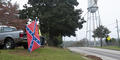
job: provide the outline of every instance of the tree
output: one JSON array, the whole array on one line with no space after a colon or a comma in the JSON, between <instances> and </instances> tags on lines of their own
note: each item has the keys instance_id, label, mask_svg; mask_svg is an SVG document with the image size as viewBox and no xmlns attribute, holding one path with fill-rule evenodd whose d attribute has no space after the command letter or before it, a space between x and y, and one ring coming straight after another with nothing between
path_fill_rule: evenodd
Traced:
<instances>
[{"instance_id":1,"label":"tree","mask_svg":"<svg viewBox=\"0 0 120 60\"><path fill-rule=\"evenodd\" d=\"M6 0L0 0L0 3L2 3Z\"/></svg>"},{"instance_id":2,"label":"tree","mask_svg":"<svg viewBox=\"0 0 120 60\"><path fill-rule=\"evenodd\" d=\"M30 6L29 8L26 4L24 7L26 8L20 11L20 18L29 18L34 19L36 17L40 18L40 22L41 28L40 26L42 33L46 34L44 33L47 33L49 36L48 44L54 46L56 46L56 44L55 44L57 39L55 38L59 36L62 38L62 36L71 36L71 35L75 36L75 34L76 28L80 28L80 29L82 28L82 24L86 21L82 20L80 20L81 18L82 10L80 9L76 9L73 7L78 5L78 4L77 0L28 0L28 2Z\"/></svg>"},{"instance_id":3,"label":"tree","mask_svg":"<svg viewBox=\"0 0 120 60\"><path fill-rule=\"evenodd\" d=\"M6 0L0 0L0 25L4 25L13 26L17 28L18 29L24 29L26 28L22 26L25 26L26 22L27 21L23 20L19 19L18 15L19 11L18 9L19 7L17 3L13 4L9 1L6 2Z\"/></svg>"},{"instance_id":4,"label":"tree","mask_svg":"<svg viewBox=\"0 0 120 60\"><path fill-rule=\"evenodd\" d=\"M97 37L100 38L101 42L101 48L102 46L102 39L106 37L106 35L107 37L110 32L107 28L101 25L102 26L100 26L95 30L93 32L94 36L93 34L93 37Z\"/></svg>"}]
</instances>

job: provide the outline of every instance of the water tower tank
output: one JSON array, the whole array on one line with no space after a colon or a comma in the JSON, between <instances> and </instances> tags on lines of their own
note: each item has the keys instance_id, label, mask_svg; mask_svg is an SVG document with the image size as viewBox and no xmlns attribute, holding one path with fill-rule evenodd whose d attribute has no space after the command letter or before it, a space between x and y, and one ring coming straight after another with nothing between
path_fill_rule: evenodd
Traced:
<instances>
[{"instance_id":1,"label":"water tower tank","mask_svg":"<svg viewBox=\"0 0 120 60\"><path fill-rule=\"evenodd\" d=\"M99 0L88 0L88 11L92 13L94 13L98 10L97 1Z\"/></svg>"}]
</instances>

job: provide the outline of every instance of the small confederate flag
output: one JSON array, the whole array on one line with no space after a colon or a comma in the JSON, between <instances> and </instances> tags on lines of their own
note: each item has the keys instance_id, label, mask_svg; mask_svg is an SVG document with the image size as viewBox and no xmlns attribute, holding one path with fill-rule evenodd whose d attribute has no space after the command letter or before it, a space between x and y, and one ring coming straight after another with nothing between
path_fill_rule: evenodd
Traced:
<instances>
[{"instance_id":1,"label":"small confederate flag","mask_svg":"<svg viewBox=\"0 0 120 60\"><path fill-rule=\"evenodd\" d=\"M26 26L27 39L28 43L28 50L31 52L36 49L40 47L40 41L39 32L38 34L39 30L38 29L36 20L34 21L30 24Z\"/></svg>"}]
</instances>

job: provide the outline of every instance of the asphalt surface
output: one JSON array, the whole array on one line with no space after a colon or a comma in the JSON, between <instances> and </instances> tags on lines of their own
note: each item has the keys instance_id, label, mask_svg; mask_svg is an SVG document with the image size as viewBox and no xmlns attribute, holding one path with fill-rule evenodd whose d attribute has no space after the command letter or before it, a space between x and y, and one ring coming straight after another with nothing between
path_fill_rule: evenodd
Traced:
<instances>
[{"instance_id":1,"label":"asphalt surface","mask_svg":"<svg viewBox=\"0 0 120 60\"><path fill-rule=\"evenodd\" d=\"M104 60L120 60L120 51L111 50L105 49L96 48L84 47L69 47L68 49L71 51L78 53L84 54L87 55L94 55L99 57L103 59Z\"/></svg>"}]
</instances>

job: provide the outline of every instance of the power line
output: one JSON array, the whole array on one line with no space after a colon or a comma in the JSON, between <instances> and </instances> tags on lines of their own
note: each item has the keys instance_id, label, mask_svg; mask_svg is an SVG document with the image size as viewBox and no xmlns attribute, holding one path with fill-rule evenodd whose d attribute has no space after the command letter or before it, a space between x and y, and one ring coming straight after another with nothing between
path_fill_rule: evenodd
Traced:
<instances>
[{"instance_id":1,"label":"power line","mask_svg":"<svg viewBox=\"0 0 120 60\"><path fill-rule=\"evenodd\" d=\"M88 13L88 10L87 12L81 17L85 17Z\"/></svg>"},{"instance_id":2,"label":"power line","mask_svg":"<svg viewBox=\"0 0 120 60\"><path fill-rule=\"evenodd\" d=\"M112 22L114 23L108 24L105 26L110 26L111 25L116 24L116 22ZM120 22L119 20L118 22Z\"/></svg>"}]
</instances>

